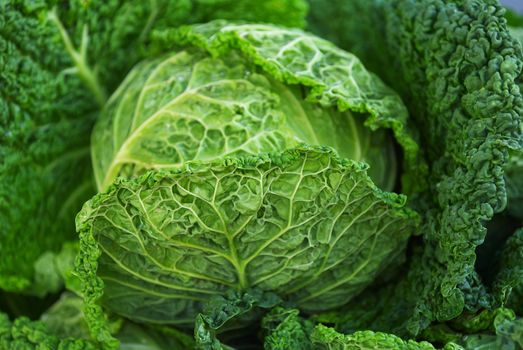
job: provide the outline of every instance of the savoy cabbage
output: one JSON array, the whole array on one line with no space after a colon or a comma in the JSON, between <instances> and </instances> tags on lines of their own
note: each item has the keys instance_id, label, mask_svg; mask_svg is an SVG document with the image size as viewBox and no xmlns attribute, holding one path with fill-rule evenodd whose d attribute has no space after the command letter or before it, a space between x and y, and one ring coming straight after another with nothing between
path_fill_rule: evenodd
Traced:
<instances>
[{"instance_id":1,"label":"savoy cabbage","mask_svg":"<svg viewBox=\"0 0 523 350\"><path fill-rule=\"evenodd\" d=\"M48 1L8 0L0 3L0 203L0 349L291 349L523 349L523 181L522 16L502 8L496 0L252 0Z\"/></svg>"},{"instance_id":2,"label":"savoy cabbage","mask_svg":"<svg viewBox=\"0 0 523 350\"><path fill-rule=\"evenodd\" d=\"M162 48L178 44L181 51L138 65L109 100L92 133L93 164L99 190L105 191L88 202L78 216L77 227L80 237L79 273L85 284L86 306L94 310L86 319L94 325L100 324L99 301L115 313L137 321L181 325L194 323L195 316L210 297L226 293L230 289L245 291L253 288L273 292L311 313L341 306L368 286L383 269L403 258L407 238L416 231L418 215L404 207L406 197L383 191L395 188L395 149L386 128L390 128L404 148L406 169L418 171L416 143L406 131L406 110L397 96L363 66L357 58L316 37L297 30L265 25L237 25L219 21L158 33L157 45ZM379 188L373 184L362 161L369 162ZM113 182L116 176L130 179ZM348 74L350 81L341 80Z\"/></svg>"}]
</instances>

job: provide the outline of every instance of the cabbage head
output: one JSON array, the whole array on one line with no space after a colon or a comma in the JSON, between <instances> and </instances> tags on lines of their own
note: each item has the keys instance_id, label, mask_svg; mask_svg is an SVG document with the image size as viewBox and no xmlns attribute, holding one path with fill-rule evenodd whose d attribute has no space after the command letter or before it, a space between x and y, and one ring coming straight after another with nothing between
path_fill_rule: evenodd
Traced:
<instances>
[{"instance_id":1,"label":"cabbage head","mask_svg":"<svg viewBox=\"0 0 523 350\"><path fill-rule=\"evenodd\" d=\"M285 150L302 144L331 146L342 157L371 164L370 175L383 190L393 190L396 179L396 159L393 141L384 129L374 131L363 126L364 118L360 113L348 110L342 111L305 100L308 93L302 86L283 84L234 52L215 58L201 50L182 50L138 65L130 74L108 104L93 134L93 162L99 190L106 190L116 177L140 174L149 169L175 169L189 161L197 160L206 161ZM328 68L341 79L345 75L357 74L364 67L352 57L355 62L354 72L342 62Z\"/></svg>"},{"instance_id":2,"label":"cabbage head","mask_svg":"<svg viewBox=\"0 0 523 350\"><path fill-rule=\"evenodd\" d=\"M423 173L416 143L406 130L407 112L399 97L350 54L321 39L301 31L268 25L234 24L219 21L156 33L156 44L173 52L137 64L110 99L92 134L92 157L99 194L85 204L76 221L82 244L76 270L83 281L87 320L101 341L109 333L103 323L105 310L135 321L166 324L191 325L207 300L230 291L260 290L273 293L306 312L330 310L346 303L382 274L385 278L402 262L408 238L417 231L418 215L406 206L406 196L389 191L410 188L409 176ZM404 168L402 182L397 173Z\"/></svg>"}]
</instances>

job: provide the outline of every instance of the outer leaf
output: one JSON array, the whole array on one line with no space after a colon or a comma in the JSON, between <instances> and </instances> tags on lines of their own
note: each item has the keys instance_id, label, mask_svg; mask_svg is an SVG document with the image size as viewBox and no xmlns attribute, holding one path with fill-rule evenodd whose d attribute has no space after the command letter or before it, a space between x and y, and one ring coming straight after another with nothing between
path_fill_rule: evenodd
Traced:
<instances>
[{"instance_id":1,"label":"outer leaf","mask_svg":"<svg viewBox=\"0 0 523 350\"><path fill-rule=\"evenodd\" d=\"M226 330L226 326L231 327L230 323L235 321L237 323L236 327L245 327L245 323L250 322L258 316L257 308L261 308L268 309L280 304L282 300L274 294L270 293L264 293L258 290L251 290L244 293L230 290L225 297L219 296L212 298L205 306L203 312L197 315L195 323L194 334L196 342L196 348L204 350L213 350L232 349L219 341L216 335L218 331Z\"/></svg>"},{"instance_id":2,"label":"outer leaf","mask_svg":"<svg viewBox=\"0 0 523 350\"><path fill-rule=\"evenodd\" d=\"M484 240L486 233L485 223L506 207L506 194L503 169L507 162L509 151L519 148L522 99L517 83L523 63L520 45L509 35L503 16L504 12L496 1L484 0L438 0L422 1L404 0L382 1L372 1L375 11L369 16L381 16L383 25L366 26L368 44L361 52L363 61L370 63L386 82L398 90L408 105L416 125L421 131L431 166L430 180L431 192L426 198L431 208L427 213L423 246L412 260L407 278L400 282L395 290L389 289L374 299L368 301L369 305L379 305L375 315L367 318L373 328L390 330L397 327L415 335L432 320L447 320L457 316L465 309L476 310L482 306L489 306L490 297L474 270L475 250ZM360 23L364 13L356 12L339 15L351 23L344 32L351 33L350 28ZM374 58L384 56L390 61L390 65L382 65ZM327 6L336 6L336 2L321 2ZM362 6L368 1L354 1ZM347 43L357 41L349 38Z\"/></svg>"},{"instance_id":3,"label":"outer leaf","mask_svg":"<svg viewBox=\"0 0 523 350\"><path fill-rule=\"evenodd\" d=\"M262 323L262 327L266 334L264 338L264 350L284 350L291 349L312 350L313 346L310 337L314 328L314 324L310 321L302 319L299 315L299 310L295 309L285 309L281 307L277 307L264 317Z\"/></svg>"},{"instance_id":4,"label":"outer leaf","mask_svg":"<svg viewBox=\"0 0 523 350\"><path fill-rule=\"evenodd\" d=\"M2 224L0 238L0 288L12 291L28 290L33 282L33 263L47 251L57 252L64 241L74 236L73 220L82 203L94 192L89 161L89 134L94 119L92 115L126 73L146 53L141 49L148 40L148 35L152 29L219 18L244 19L302 26L306 5L300 0L255 2L248 0L239 1L221 0L153 0L149 1L135 0L90 1L76 0L31 1L27 0L8 0L0 2L0 62L2 69L0 76L2 91L0 98L0 220ZM256 11L241 11L250 6Z\"/></svg>"},{"instance_id":5,"label":"outer leaf","mask_svg":"<svg viewBox=\"0 0 523 350\"><path fill-rule=\"evenodd\" d=\"M93 130L92 143L94 169L99 190L106 189L119 174L130 178L149 169L176 169L185 162L195 160L213 161L224 157L282 151L302 143L334 147L341 157L371 163L370 175L383 190L392 190L396 182L396 165L393 142L384 130L372 131L364 126L360 115L347 111L342 113L333 108L322 107L304 100L304 93L300 87L282 85L236 52L228 53L219 58L213 58L200 50L190 49L143 62L134 69L108 103ZM354 82L366 84L365 75L356 73L351 76Z\"/></svg>"},{"instance_id":6,"label":"outer leaf","mask_svg":"<svg viewBox=\"0 0 523 350\"><path fill-rule=\"evenodd\" d=\"M87 325L82 313L83 303L81 298L72 294L66 293L42 316L41 321L31 321L24 316L10 322L6 315L0 313L0 349L13 350L91 350L100 349L100 345L90 340ZM120 321L111 325L119 341L121 350L185 350L193 347L193 342L189 336L173 329L155 329L144 326L143 327L127 322L120 328Z\"/></svg>"},{"instance_id":7,"label":"outer leaf","mask_svg":"<svg viewBox=\"0 0 523 350\"><path fill-rule=\"evenodd\" d=\"M522 336L523 324L521 319L517 319L512 311L508 309L499 308L492 311L486 310L474 315L463 314L458 318L446 324L434 325L423 331L422 338L437 343L444 343L451 340L454 344L459 344L466 349L497 349L512 350L521 348L523 339Z\"/></svg>"},{"instance_id":8,"label":"outer leaf","mask_svg":"<svg viewBox=\"0 0 523 350\"><path fill-rule=\"evenodd\" d=\"M4 349L21 350L37 350L95 350L99 348L93 343L86 340L69 338L61 338L49 332L45 324L39 321L32 321L25 317L19 318L12 322L8 318L5 314L0 313L0 348Z\"/></svg>"},{"instance_id":9,"label":"outer leaf","mask_svg":"<svg viewBox=\"0 0 523 350\"><path fill-rule=\"evenodd\" d=\"M46 251L58 251L65 240L72 238L74 216L85 199L94 191L90 177L88 138L92 119L89 115L96 104L77 76L66 74L63 69L71 65L70 59L65 53L60 36L53 24L46 20L48 9L43 2L35 3L8 0L0 3L0 40L2 69L0 73L0 83L2 90L0 97L0 220L2 224L0 230L0 288L11 291L19 291L29 287L33 281L33 263Z\"/></svg>"},{"instance_id":10,"label":"outer leaf","mask_svg":"<svg viewBox=\"0 0 523 350\"><path fill-rule=\"evenodd\" d=\"M74 0L67 2L61 0L57 13L71 37L72 43L79 51L82 45L86 44L85 62L90 62L96 69L95 73L104 86L105 93L113 91L120 83L123 77L134 64L143 58L146 53L143 49L147 43L151 32L155 29L178 26L182 24L206 22L215 19L247 20L254 22L266 22L295 27L303 27L305 14L307 8L305 0L262 1L244 0L237 1L229 0L150 0L146 1L136 0L89 1ZM86 33L88 41L83 41Z\"/></svg>"},{"instance_id":11,"label":"outer leaf","mask_svg":"<svg viewBox=\"0 0 523 350\"><path fill-rule=\"evenodd\" d=\"M202 303L213 295L222 294L229 288L243 290L252 287L275 292L309 311L337 307L356 295L403 251L408 237L415 230L416 214L404 208L405 196L379 191L366 175L364 165L347 160L340 161L331 150L301 148L282 153L248 158L228 159L214 163L188 163L181 172L151 172L136 180L119 180L107 193L99 194L86 204L77 219L81 240L81 251L77 269L85 283L84 293L87 303L87 319L91 323L93 334L101 340L108 335L101 323L103 315L97 302L101 301L112 311L138 321L175 324L191 324Z\"/></svg>"},{"instance_id":12,"label":"outer leaf","mask_svg":"<svg viewBox=\"0 0 523 350\"><path fill-rule=\"evenodd\" d=\"M407 112L398 96L371 73L367 71L357 57L336 47L329 42L299 30L281 28L265 25L233 24L223 21L216 21L206 24L189 26L174 30L168 30L156 33L154 42L158 48L172 47L176 44L184 46L194 46L203 48L215 56L225 55L234 48L240 51L246 60L253 63L275 79L286 84L299 84L309 89L306 97L307 101L317 103L324 107L335 107L342 112L347 110L368 115L365 125L374 130L381 128L392 129L397 141L403 148L405 159L404 191L409 194L422 190L425 186L422 181L413 182L411 177L423 178L427 170L421 157L419 148L414 139L415 135L412 130L407 130Z\"/></svg>"},{"instance_id":13,"label":"outer leaf","mask_svg":"<svg viewBox=\"0 0 523 350\"><path fill-rule=\"evenodd\" d=\"M350 334L344 334L338 333L335 329L320 325L314 326L310 320L301 319L298 315L298 310L277 308L265 316L263 323L264 328L269 332L265 339L265 345L264 349L338 349L352 349L356 350L363 349L419 349L434 350L435 348L429 343L425 341L419 342L412 340L404 340L392 334L367 331L361 331ZM444 348L446 350L463 350L460 346L455 343L447 343Z\"/></svg>"},{"instance_id":14,"label":"outer leaf","mask_svg":"<svg viewBox=\"0 0 523 350\"><path fill-rule=\"evenodd\" d=\"M506 173L505 174L508 198L509 201L508 208L509 213L523 222L523 149L511 151L509 161L505 168ZM507 11L508 23L515 26L508 28L512 36L519 41L520 45L523 45L523 16ZM521 147L523 148L523 123L521 123L520 138ZM520 90L523 86L523 72L518 79Z\"/></svg>"},{"instance_id":15,"label":"outer leaf","mask_svg":"<svg viewBox=\"0 0 523 350\"><path fill-rule=\"evenodd\" d=\"M347 335L337 333L334 329L319 325L314 330L311 337L314 345L314 349L343 350L372 349L423 350L433 350L435 349L429 342L418 342L411 340L406 341L392 334L383 333L368 331L362 331ZM458 350L460 347L450 344L444 348Z\"/></svg>"}]
</instances>

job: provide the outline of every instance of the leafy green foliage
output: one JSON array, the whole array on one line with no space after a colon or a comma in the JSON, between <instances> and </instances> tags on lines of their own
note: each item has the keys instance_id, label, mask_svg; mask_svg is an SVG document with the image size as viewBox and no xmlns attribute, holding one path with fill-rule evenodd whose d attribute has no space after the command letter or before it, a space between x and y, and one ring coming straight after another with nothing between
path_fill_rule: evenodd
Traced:
<instances>
[{"instance_id":1,"label":"leafy green foliage","mask_svg":"<svg viewBox=\"0 0 523 350\"><path fill-rule=\"evenodd\" d=\"M74 217L85 200L96 191L90 174L89 135L97 111L132 66L147 54L145 49L151 30L188 23L223 18L280 23L291 26L303 26L306 4L301 0L277 1L265 1L253 11L244 12L254 1L207 0L101 1L61 0L45 1L7 0L0 3L0 41L2 70L0 74L2 89L0 100L0 219L2 225L0 255L6 258L0 262L0 289L40 294L55 288L51 286L34 285L34 264L42 254L58 252L64 240L74 239Z\"/></svg>"},{"instance_id":2,"label":"leafy green foliage","mask_svg":"<svg viewBox=\"0 0 523 350\"><path fill-rule=\"evenodd\" d=\"M406 172L405 189L411 184L410 177L425 172L417 144L406 130L407 113L398 97L374 76L366 71L356 57L302 31L267 25L240 25L219 21L204 24L157 32L153 46L158 52L177 46L177 52L140 63L111 97L93 132L93 161L99 190L110 189L91 200L77 217L82 249L77 269L85 283L86 311L95 337L102 342L109 340L100 303L113 312L136 321L185 325L192 324L203 304L213 295L223 295L229 288L242 291L251 288L272 291L310 312L338 307L362 291L389 264L396 266L402 259L407 237L415 231L417 216L403 207L406 198L378 190L366 175L366 167L355 161L368 160L381 188L392 189L396 182L393 146L383 130L391 129L404 150ZM303 147L301 143L330 146L348 160L340 161L331 150ZM119 180L111 186L118 175L132 180ZM368 117L363 126L361 116Z\"/></svg>"},{"instance_id":3,"label":"leafy green foliage","mask_svg":"<svg viewBox=\"0 0 523 350\"><path fill-rule=\"evenodd\" d=\"M464 314L456 319L444 324L436 324L423 331L422 336L429 341L437 343L444 343L451 342L459 345L466 349L517 349L521 348L523 339L522 334L523 324L521 319L517 319L512 311L504 308L491 310L484 310L477 314Z\"/></svg>"},{"instance_id":4,"label":"leafy green foliage","mask_svg":"<svg viewBox=\"0 0 523 350\"><path fill-rule=\"evenodd\" d=\"M102 299L105 306L117 313L138 321L175 324L192 323L196 313L210 296L225 293L228 288L243 290L253 287L277 293L306 310L318 310L339 306L361 291L382 270L402 253L408 236L415 231L416 214L404 207L405 198L376 188L365 173L366 165L348 160L340 160L330 150L301 148L282 153L248 158L231 158L213 163L188 163L183 170L172 172L151 172L134 181L119 180L105 193L99 194L86 204L78 217L81 246L79 272L86 285L84 290L88 303ZM100 313L94 304L93 309L92 323L100 322Z\"/></svg>"},{"instance_id":5,"label":"leafy green foliage","mask_svg":"<svg viewBox=\"0 0 523 350\"><path fill-rule=\"evenodd\" d=\"M245 20L253 22L266 22L295 27L303 27L306 8L305 2L301 0L267 1L258 2L255 7L253 0L180 0L176 1L164 0L145 1L135 0L90 1L72 0L67 6L65 2L60 3L56 11L60 20L68 30L73 45L80 51L81 46L86 45L84 61L93 63L92 70L103 84L104 94L110 93L120 84L121 80L132 66L147 54L145 50L151 31L163 28L175 27L182 24L206 22L215 19Z\"/></svg>"},{"instance_id":6,"label":"leafy green foliage","mask_svg":"<svg viewBox=\"0 0 523 350\"><path fill-rule=\"evenodd\" d=\"M307 5L301 0L108 0L8 0L0 3L0 304L0 349L85 349L312 349L518 349L523 347L523 235L522 94L523 83L522 16L503 10L495 0L310 0L309 28L335 44L301 30ZM101 192L86 203L77 218L80 242L74 241L73 220L83 201L97 190Z\"/></svg>"},{"instance_id":7,"label":"leafy green foliage","mask_svg":"<svg viewBox=\"0 0 523 350\"><path fill-rule=\"evenodd\" d=\"M61 338L49 332L46 324L38 321L32 321L25 317L18 318L13 322L9 321L8 317L4 314L0 312L0 348L5 349L30 350L36 349L55 350L94 350L99 348L94 343L86 340L69 338Z\"/></svg>"},{"instance_id":8,"label":"leafy green foliage","mask_svg":"<svg viewBox=\"0 0 523 350\"><path fill-rule=\"evenodd\" d=\"M392 130L397 142L402 146L405 158L403 184L405 192L409 194L424 189L426 184L421 180L413 182L412 177L424 178L427 170L415 138L415 133L407 127L407 111L395 92L382 83L376 76L368 72L355 56L336 47L329 42L298 30L261 25L238 25L220 21L216 21L205 24L183 27L173 30L160 31L154 37L155 46L162 50L178 46L201 47L214 56L226 55L232 48L237 49L248 61L253 63L273 78L288 85L301 84L306 90L305 99L309 102L317 103L323 107L335 107L341 112L350 111L365 115L367 119L364 124L372 130L383 128ZM354 155L355 152L344 154L344 147L336 150L342 155ZM300 123L290 121L294 128ZM348 75L352 79L345 79ZM326 145L337 146L331 143Z\"/></svg>"},{"instance_id":9,"label":"leafy green foliage","mask_svg":"<svg viewBox=\"0 0 523 350\"><path fill-rule=\"evenodd\" d=\"M280 298L275 294L271 293L263 293L262 291L254 289L246 292L245 293L231 290L224 296L218 296L211 298L204 308L203 312L197 315L195 323L194 335L197 349L209 349L216 350L229 349L230 347L224 345L218 340L216 335L217 331L222 331L235 326L230 323L235 322L237 327L245 327L245 322L251 322L256 315L253 311L257 308L268 309L274 307L282 302Z\"/></svg>"},{"instance_id":10,"label":"leafy green foliage","mask_svg":"<svg viewBox=\"0 0 523 350\"><path fill-rule=\"evenodd\" d=\"M64 293L58 301L43 314L40 321L32 321L25 317L20 317L13 321L9 320L5 314L0 313L0 349L19 350L91 350L100 349L100 345L90 339L88 327L82 312L83 302L81 298L70 293ZM194 347L194 342L188 335L173 329L155 328L137 325L129 322L123 323L117 320L111 324L111 329L119 341L121 350L185 350Z\"/></svg>"},{"instance_id":11,"label":"leafy green foliage","mask_svg":"<svg viewBox=\"0 0 523 350\"><path fill-rule=\"evenodd\" d=\"M117 175L129 176L150 169L176 168L191 160L213 161L227 156L252 155L272 151L281 151L302 143L333 146L342 157L372 163L371 174L382 188L391 190L395 183L395 156L392 142L383 131L374 132L364 127L358 116L348 111L341 113L332 108L322 108L303 99L300 89L285 86L266 76L257 67L233 53L221 59L213 58L202 52L183 51L143 63L133 70L109 102L99 120L93 133L93 161L99 190L107 188L114 180ZM340 70L345 64L354 70L346 72L353 76L353 81L368 84L368 77L353 56L339 63ZM369 86L363 85L362 89L372 90L376 82ZM386 95L381 96L375 92L377 98L394 98ZM375 105L389 102L376 100ZM385 113L387 106L380 107Z\"/></svg>"},{"instance_id":12,"label":"leafy green foliage","mask_svg":"<svg viewBox=\"0 0 523 350\"><path fill-rule=\"evenodd\" d=\"M522 100L517 84L523 63L520 47L509 34L503 16L504 12L495 1L461 0L457 1L435 0L420 2L406 0L378 1L355 1L339 10L357 7L375 10L342 13L345 37L339 39L350 50L353 46L365 63L400 93L407 103L415 124L422 134L423 146L429 159L431 194L422 201L421 206L428 206L422 246L416 249L407 276L394 287L384 289L383 294L374 296L366 302L360 301L360 305L378 305L371 314L362 310L365 322L354 318L353 326L396 331L402 334L416 334L434 320L447 320L455 317L465 310L471 311L490 306L491 298L474 269L476 247L482 243L486 234L484 223L506 207L506 193L503 172L510 151L519 147ZM323 21L319 6L335 8L339 2L313 1L312 13L317 22L315 28L331 36L333 27ZM368 39L364 46L356 44L359 40L350 29L360 25L363 17L384 19L376 25L365 26L359 31ZM383 60L390 62L383 66Z\"/></svg>"},{"instance_id":13,"label":"leafy green foliage","mask_svg":"<svg viewBox=\"0 0 523 350\"><path fill-rule=\"evenodd\" d=\"M71 65L70 58L65 54L58 31L46 18L48 8L42 3L32 5L21 1L3 1L0 7L2 62L0 81L2 88L0 107L0 219L2 226L0 233L0 288L12 291L19 291L29 287L33 281L33 264L45 251L58 251L64 240L71 238L74 232L74 216L82 204L94 191L90 178L88 137L92 121L90 114L97 105L78 77L64 72L64 68Z\"/></svg>"},{"instance_id":14,"label":"leafy green foliage","mask_svg":"<svg viewBox=\"0 0 523 350\"><path fill-rule=\"evenodd\" d=\"M395 335L369 331L362 331L347 335L338 333L334 329L319 325L314 330L311 337L315 349L335 350L370 349L389 349L412 350L433 350L435 349L429 342L417 342L410 340L405 341ZM449 344L444 350L451 349L459 350L459 347Z\"/></svg>"},{"instance_id":15,"label":"leafy green foliage","mask_svg":"<svg viewBox=\"0 0 523 350\"><path fill-rule=\"evenodd\" d=\"M287 309L280 307L276 307L271 312L264 316L262 323L262 327L265 332L264 343L264 349L271 350L298 349L309 350L313 349L312 343L310 337L314 327L313 321L306 320L299 316L299 310L295 309Z\"/></svg>"}]
</instances>

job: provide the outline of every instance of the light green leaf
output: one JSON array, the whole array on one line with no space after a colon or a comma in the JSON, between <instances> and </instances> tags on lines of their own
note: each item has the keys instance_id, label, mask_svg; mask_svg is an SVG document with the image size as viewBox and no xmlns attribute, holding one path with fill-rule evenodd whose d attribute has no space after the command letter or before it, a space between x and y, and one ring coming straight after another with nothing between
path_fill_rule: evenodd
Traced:
<instances>
[{"instance_id":1,"label":"light green leaf","mask_svg":"<svg viewBox=\"0 0 523 350\"><path fill-rule=\"evenodd\" d=\"M201 47L216 57L224 56L233 49L239 51L246 61L251 62L265 73L278 81L288 85L298 84L305 87L304 100L321 105L323 108L334 107L342 112L349 111L366 116L365 125L372 130L382 129L392 129L397 142L403 147L405 162L403 181L404 191L408 194L415 193L425 188L424 180L427 169L416 141L416 132L407 128L408 113L398 95L373 74L368 71L356 56L340 49L328 41L299 30L266 25L236 24L223 21L214 21L209 23L156 32L153 36L156 47L161 49L183 47ZM322 144L333 147L341 154L344 148L338 149L334 143ZM373 165L372 156L368 162ZM386 147L381 147L381 153Z\"/></svg>"},{"instance_id":2,"label":"light green leaf","mask_svg":"<svg viewBox=\"0 0 523 350\"><path fill-rule=\"evenodd\" d=\"M2 0L0 4L0 36L1 60L0 83L3 92L0 101L0 220L2 227L0 240L0 288L10 291L36 293L27 289L34 285L34 262L47 252L57 253L64 241L74 239L74 217L85 200L95 192L89 156L89 135L99 106L121 81L124 76L134 64L148 54L144 48L153 29L176 26L184 23L203 22L217 18L242 19L254 21L279 23L290 26L303 26L306 7L304 0L265 1L261 3L253 0L144 0L86 1L82 0L34 1Z\"/></svg>"},{"instance_id":3,"label":"light green leaf","mask_svg":"<svg viewBox=\"0 0 523 350\"><path fill-rule=\"evenodd\" d=\"M99 190L106 189L118 175L131 176L142 173L148 169L175 169L190 160L212 161L226 156L253 155L265 152L281 151L304 142L310 144L333 146L341 156L358 161L368 161L371 165L371 175L382 189L393 189L396 178L396 169L394 145L383 130L372 131L364 126L360 116L348 111L342 112L305 101L299 88L281 84L234 52L225 54L220 58L212 58L204 52L192 50L179 52L157 59L144 62L134 69L112 97L98 121L93 133L92 142L94 168ZM353 81L366 80L355 75Z\"/></svg>"},{"instance_id":4,"label":"light green leaf","mask_svg":"<svg viewBox=\"0 0 523 350\"><path fill-rule=\"evenodd\" d=\"M100 300L111 311L137 321L187 325L192 323L202 304L214 295L219 295L231 288L239 290L254 288L274 292L305 310L312 311L334 308L345 303L360 292L387 266L402 254L407 239L416 229L417 215L404 207L406 197L378 190L365 173L366 165L348 160L340 160L332 150L320 148L299 148L281 153L243 158L230 158L212 163L189 162L182 170L170 172L150 172L136 180L119 179L107 192L96 196L84 206L77 223L81 239L81 250L77 268L85 284L84 293L87 304L87 320L95 324L94 333L103 332L101 310L97 304Z\"/></svg>"}]
</instances>

